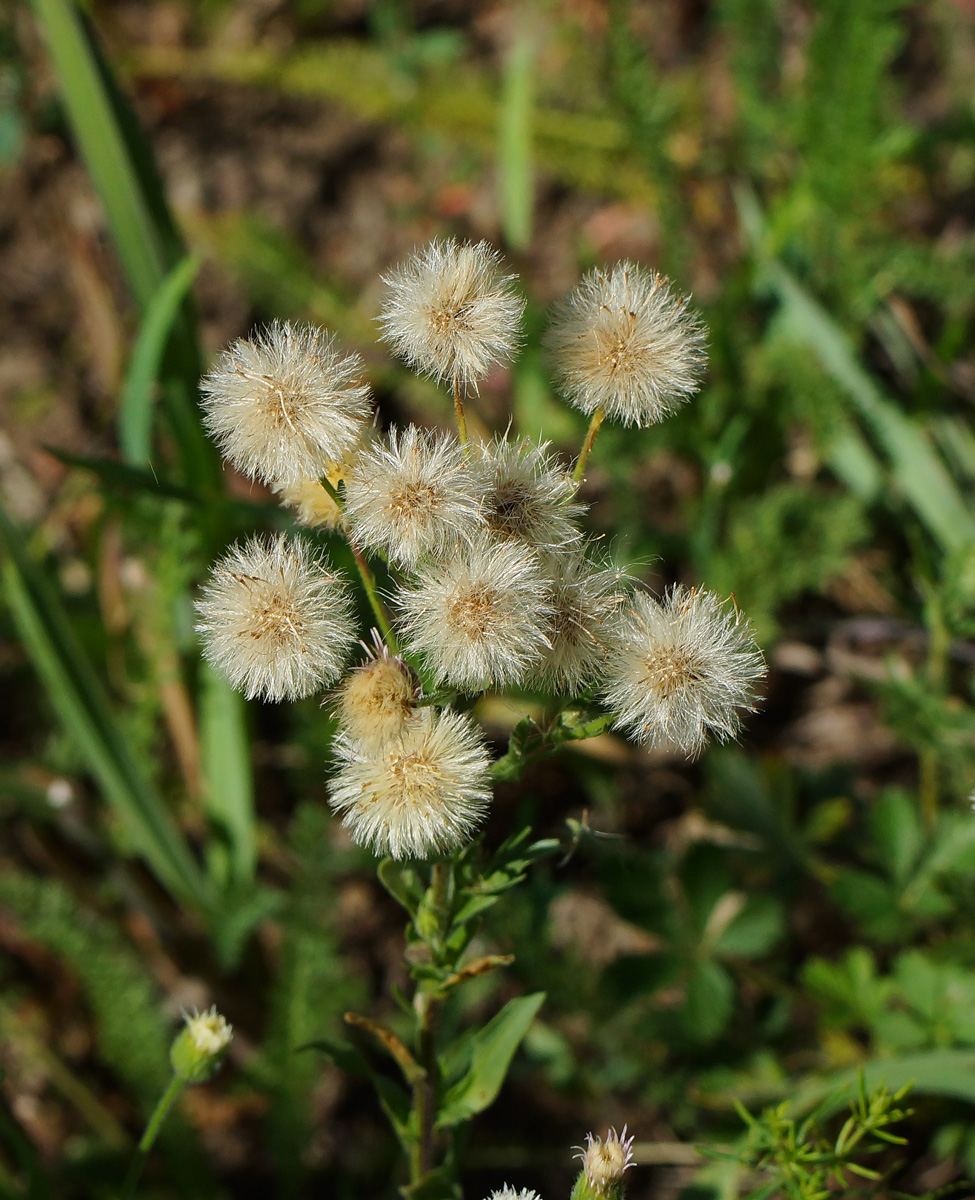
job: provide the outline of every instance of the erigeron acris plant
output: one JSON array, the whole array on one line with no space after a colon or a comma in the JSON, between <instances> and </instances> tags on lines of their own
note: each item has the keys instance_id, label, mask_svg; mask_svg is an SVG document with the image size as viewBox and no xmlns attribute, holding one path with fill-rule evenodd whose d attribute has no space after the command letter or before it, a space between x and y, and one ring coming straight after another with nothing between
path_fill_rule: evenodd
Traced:
<instances>
[{"instance_id":1,"label":"erigeron acris plant","mask_svg":"<svg viewBox=\"0 0 975 1200\"><path fill-rule=\"evenodd\" d=\"M269 484L305 526L346 536L375 620L372 631L356 628L351 580L343 578L311 540L297 533L248 540L219 560L198 602L199 627L208 661L245 695L279 702L322 692L338 718L328 802L354 840L378 855L380 880L408 911L406 960L414 983L411 1040L355 1014L348 1020L398 1063L403 1087L374 1072L364 1051L348 1044L320 1044L341 1065L372 1077L409 1162L408 1195L456 1195L455 1130L492 1101L541 997L516 998L470 1039L467 1053L446 1055L438 1040L437 1010L456 987L508 961L498 956L465 959L481 914L559 843L517 832L490 856L476 842L498 779L516 779L533 757L615 726L645 746L671 745L695 757L709 738L731 738L754 703L765 664L734 604L701 589L676 586L659 599L645 593L585 539L578 488L604 418L643 428L665 417L696 393L705 361L704 330L690 307L660 276L628 262L590 273L554 311L547 342L557 383L568 401L591 417L574 469L531 440L507 434L479 444L468 439L464 402L493 365L512 359L519 345L523 301L489 245L438 240L389 273L380 321L385 339L411 367L451 387L457 435L410 426L376 433L361 361L340 351L326 332L284 322L230 346L204 381L205 422L227 459L249 476ZM477 721L477 697L511 688L546 696L546 719L519 721L502 756L493 759ZM631 1155L624 1131L585 1149L579 1196L614 1196ZM381 590L370 565L382 561L391 584Z\"/></svg>"}]
</instances>

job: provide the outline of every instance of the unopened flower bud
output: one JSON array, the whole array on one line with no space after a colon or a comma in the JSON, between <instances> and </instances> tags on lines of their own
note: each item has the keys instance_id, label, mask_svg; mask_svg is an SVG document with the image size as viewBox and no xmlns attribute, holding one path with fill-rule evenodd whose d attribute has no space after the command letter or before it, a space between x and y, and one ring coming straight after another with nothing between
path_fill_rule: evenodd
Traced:
<instances>
[{"instance_id":1,"label":"unopened flower bud","mask_svg":"<svg viewBox=\"0 0 975 1200\"><path fill-rule=\"evenodd\" d=\"M365 646L368 656L365 662L351 672L342 683L338 696L337 711L342 725L352 738L363 744L377 745L402 732L405 723L412 713L417 692L416 678L402 658L389 652L377 632L373 630L373 647Z\"/></svg>"},{"instance_id":2,"label":"unopened flower bud","mask_svg":"<svg viewBox=\"0 0 975 1200\"><path fill-rule=\"evenodd\" d=\"M604 1142L589 1132L585 1148L579 1147L575 1157L582 1161L582 1169L572 1193L572 1200L619 1200L622 1194L622 1183L624 1172L632 1163L633 1136L627 1137L626 1125L619 1136L615 1129L610 1129Z\"/></svg>"},{"instance_id":3,"label":"unopened flower bud","mask_svg":"<svg viewBox=\"0 0 975 1200\"><path fill-rule=\"evenodd\" d=\"M185 1026L173 1042L170 1054L170 1059L173 1070L178 1077L188 1083L197 1083L205 1081L215 1073L232 1038L232 1027L213 1005L208 1011L185 1016Z\"/></svg>"}]
</instances>

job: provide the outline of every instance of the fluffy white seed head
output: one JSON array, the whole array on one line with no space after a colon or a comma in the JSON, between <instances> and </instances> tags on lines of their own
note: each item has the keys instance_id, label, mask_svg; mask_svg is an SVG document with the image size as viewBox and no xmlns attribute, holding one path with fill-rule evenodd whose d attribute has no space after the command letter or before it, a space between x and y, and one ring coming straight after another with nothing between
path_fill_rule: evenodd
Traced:
<instances>
[{"instance_id":1,"label":"fluffy white seed head","mask_svg":"<svg viewBox=\"0 0 975 1200\"><path fill-rule=\"evenodd\" d=\"M543 653L537 676L539 682L565 695L574 696L598 679L604 671L617 635L618 615L627 600L626 575L618 569L593 563L576 550L566 554L553 557L546 562L548 576L546 585L551 613L545 628L551 647Z\"/></svg>"},{"instance_id":2,"label":"fluffy white seed head","mask_svg":"<svg viewBox=\"0 0 975 1200\"><path fill-rule=\"evenodd\" d=\"M647 746L674 745L693 758L702 750L710 733L722 741L735 736L740 729L740 710L753 711L758 685L765 673L765 662L753 639L748 622L711 592L675 585L660 602L645 594L637 594L620 618L616 635L618 640L606 672L603 695L607 706L619 714L615 724Z\"/></svg>"},{"instance_id":3,"label":"fluffy white seed head","mask_svg":"<svg viewBox=\"0 0 975 1200\"><path fill-rule=\"evenodd\" d=\"M514 289L515 276L504 275L499 254L486 242L471 244L450 239L432 241L383 278L388 290L379 316L384 338L411 367L440 381L451 380L465 386L475 385L484 378L492 364L512 359L519 343L524 301Z\"/></svg>"},{"instance_id":4,"label":"fluffy white seed head","mask_svg":"<svg viewBox=\"0 0 975 1200\"><path fill-rule=\"evenodd\" d=\"M268 328L232 344L201 382L205 425L226 458L247 475L272 485L294 486L327 473L333 463L340 462L357 446L371 410L370 392L363 378L363 363L357 354L340 355L332 338L324 331L313 327L275 322Z\"/></svg>"},{"instance_id":5,"label":"fluffy white seed head","mask_svg":"<svg viewBox=\"0 0 975 1200\"><path fill-rule=\"evenodd\" d=\"M249 699L258 696L271 700L296 699L336 680L354 642L354 628L346 585L302 540L281 535L268 539L254 538L234 547L215 566L197 604L198 630L203 636L205 658Z\"/></svg>"},{"instance_id":6,"label":"fluffy white seed head","mask_svg":"<svg viewBox=\"0 0 975 1200\"><path fill-rule=\"evenodd\" d=\"M604 1141L591 1133L587 1134L586 1145L574 1156L582 1161L582 1168L591 1192L600 1197L617 1191L624 1173L633 1163L632 1149L634 1136L627 1137L627 1129L625 1125L620 1136L615 1129L610 1129Z\"/></svg>"},{"instance_id":7,"label":"fluffy white seed head","mask_svg":"<svg viewBox=\"0 0 975 1200\"><path fill-rule=\"evenodd\" d=\"M354 537L367 547L381 549L400 565L412 568L423 555L440 556L485 525L476 491L476 478L467 465L460 444L452 435L425 431L411 425L404 431L391 430L389 436L358 456L346 479L346 516Z\"/></svg>"},{"instance_id":8,"label":"fluffy white seed head","mask_svg":"<svg viewBox=\"0 0 975 1200\"><path fill-rule=\"evenodd\" d=\"M506 1184L500 1189L493 1191L487 1200L541 1200L538 1193L530 1189L524 1189L518 1190Z\"/></svg>"},{"instance_id":9,"label":"fluffy white seed head","mask_svg":"<svg viewBox=\"0 0 975 1200\"><path fill-rule=\"evenodd\" d=\"M682 295L675 294L661 275L625 261L608 271L596 269L584 277L576 289L555 306L546 342L552 355L557 380L569 402L589 415L602 408L607 416L628 425L645 426L662 420L697 391L706 360L705 329Z\"/></svg>"},{"instance_id":10,"label":"fluffy white seed head","mask_svg":"<svg viewBox=\"0 0 975 1200\"><path fill-rule=\"evenodd\" d=\"M374 629L372 647L365 646L367 659L347 675L338 693L337 712L340 723L353 741L363 746L382 743L399 733L413 714L418 689L415 677L401 656L391 654Z\"/></svg>"},{"instance_id":11,"label":"fluffy white seed head","mask_svg":"<svg viewBox=\"0 0 975 1200\"><path fill-rule=\"evenodd\" d=\"M518 539L536 551L556 550L580 539L581 533L576 523L584 511L584 506L573 501L578 487L570 476L547 451L547 444L537 445L526 439L511 440L503 438L480 447L474 466L478 476L481 501L488 526L497 537Z\"/></svg>"},{"instance_id":12,"label":"fluffy white seed head","mask_svg":"<svg viewBox=\"0 0 975 1200\"><path fill-rule=\"evenodd\" d=\"M544 582L536 557L517 541L496 542L482 536L447 561L422 566L413 589L404 589L398 597L408 648L421 654L439 681L470 692L517 682L533 667L549 644L544 631L549 613Z\"/></svg>"},{"instance_id":13,"label":"fluffy white seed head","mask_svg":"<svg viewBox=\"0 0 975 1200\"><path fill-rule=\"evenodd\" d=\"M331 807L341 815L354 840L380 854L397 858L423 858L462 847L482 820L491 798L490 757L479 730L469 716L448 710L438 713L428 707L406 722L399 734L381 743L360 743L345 733L337 735L333 748L340 765L329 785Z\"/></svg>"}]
</instances>

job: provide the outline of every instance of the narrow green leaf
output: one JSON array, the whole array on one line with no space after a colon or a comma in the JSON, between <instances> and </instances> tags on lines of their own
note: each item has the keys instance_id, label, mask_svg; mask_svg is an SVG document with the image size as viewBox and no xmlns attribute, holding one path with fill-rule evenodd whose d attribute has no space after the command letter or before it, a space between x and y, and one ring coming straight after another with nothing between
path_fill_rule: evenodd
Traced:
<instances>
[{"instance_id":1,"label":"narrow green leaf","mask_svg":"<svg viewBox=\"0 0 975 1200\"><path fill-rule=\"evenodd\" d=\"M462 1123L489 1106L500 1091L514 1055L545 998L545 993L536 993L513 999L489 1022L470 1039L472 1062L463 1078L447 1090L437 1116L437 1128L446 1128Z\"/></svg>"},{"instance_id":2,"label":"narrow green leaf","mask_svg":"<svg viewBox=\"0 0 975 1200\"><path fill-rule=\"evenodd\" d=\"M158 287L146 310L132 353L123 388L118 417L119 438L124 460L135 468L148 466L151 455L151 435L156 383L160 375L165 349L182 302L199 269L200 259L195 256L187 256L177 263Z\"/></svg>"},{"instance_id":3,"label":"narrow green leaf","mask_svg":"<svg viewBox=\"0 0 975 1200\"><path fill-rule=\"evenodd\" d=\"M129 286L140 309L146 314L170 270L186 254L164 199L164 192L150 148L105 59L100 52L90 23L71 0L31 0L39 25L43 30L58 77L69 121L89 173L102 202ZM186 480L212 493L221 490L218 458L203 432L196 400L196 384L202 369L189 298L184 294L172 318L160 375L165 407L179 450Z\"/></svg>"},{"instance_id":4,"label":"narrow green leaf","mask_svg":"<svg viewBox=\"0 0 975 1200\"><path fill-rule=\"evenodd\" d=\"M226 862L214 862L221 885L248 885L254 878L257 856L253 782L243 700L222 677L203 663L201 667L200 736L205 784L204 801L208 815L222 830L226 839Z\"/></svg>"},{"instance_id":5,"label":"narrow green leaf","mask_svg":"<svg viewBox=\"0 0 975 1200\"><path fill-rule=\"evenodd\" d=\"M147 308L166 273L163 247L131 165L128 149L87 37L81 14L70 0L31 0L43 31L62 87L68 114L89 173L101 198L132 290L141 308Z\"/></svg>"},{"instance_id":6,"label":"narrow green leaf","mask_svg":"<svg viewBox=\"0 0 975 1200\"><path fill-rule=\"evenodd\" d=\"M848 394L861 420L888 456L895 485L929 531L944 548L952 551L975 541L975 520L943 459L930 440L927 430L901 412L884 394L861 364L846 334L791 273L765 250L762 214L755 196L742 188L737 195L739 217L761 267L760 281L777 295L783 307L782 318L794 338L808 345L828 375ZM839 442L838 474L861 495L868 495L875 485L867 458L848 436Z\"/></svg>"},{"instance_id":7,"label":"narrow green leaf","mask_svg":"<svg viewBox=\"0 0 975 1200\"><path fill-rule=\"evenodd\" d=\"M107 799L125 823L139 852L161 881L177 899L206 914L210 909L211 895L202 873L163 803L138 768L118 732L101 684L76 638L61 603L30 559L20 534L0 508L0 548L4 549L3 580L5 594L24 644L46 688L56 712L77 745Z\"/></svg>"},{"instance_id":8,"label":"narrow green leaf","mask_svg":"<svg viewBox=\"0 0 975 1200\"><path fill-rule=\"evenodd\" d=\"M507 55L503 68L498 116L498 162L501 220L505 241L515 249L525 249L531 241L534 196L534 187L532 163L532 115L534 100L535 49L531 39L524 37L516 42Z\"/></svg>"},{"instance_id":9,"label":"narrow green leaf","mask_svg":"<svg viewBox=\"0 0 975 1200\"><path fill-rule=\"evenodd\" d=\"M770 282L786 306L794 335L807 343L819 359L824 369L849 394L861 417L888 455L896 484L923 523L946 550L956 549L975 540L975 521L941 457L931 443L926 430L903 414L886 398L858 361L845 335L828 314L780 264L768 264Z\"/></svg>"}]
</instances>

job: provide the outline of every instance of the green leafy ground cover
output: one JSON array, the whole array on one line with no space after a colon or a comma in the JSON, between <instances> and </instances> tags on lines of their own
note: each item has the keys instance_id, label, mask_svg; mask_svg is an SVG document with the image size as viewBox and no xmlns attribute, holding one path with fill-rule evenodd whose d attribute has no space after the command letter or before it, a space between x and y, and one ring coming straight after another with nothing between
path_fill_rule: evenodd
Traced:
<instances>
[{"instance_id":1,"label":"green leafy ground cover","mask_svg":"<svg viewBox=\"0 0 975 1200\"><path fill-rule=\"evenodd\" d=\"M711 331L707 387L672 421L643 434L605 428L587 482L595 532L646 581L701 580L749 614L772 667L766 703L739 747L711 749L696 766L631 750L611 736L544 761L500 792L486 846L517 823L565 843L484 917L477 951L516 956L445 1011L458 1032L496 1012L535 1014L495 1108L486 1110L456 1061L455 1119L477 1112L462 1154L464 1192L476 1200L505 1179L556 1196L573 1178L566 1148L590 1130L627 1121L638 1138L631 1196L732 1197L770 1186L763 1172L806 1115L842 1087L912 1085L903 1135L869 1165L894 1174L890 1186L849 1175L846 1194L920 1194L975 1173L975 821L967 801L975 779L975 453L972 361L975 17L962 2L734 0L693 4L422 6L91 4L93 40L64 0L40 0L1 19L0 120L4 252L13 282L1 337L11 368L1 468L4 607L0 620L7 729L2 745L0 1195L111 1196L166 1073L165 1052L181 1009L218 1003L239 1035L223 1073L189 1095L146 1172L146 1196L391 1195L394 1151L364 1082L303 1045L332 1044L350 1007L398 1026L400 912L323 806L329 718L313 701L285 709L246 707L200 664L189 597L216 550L244 531L281 522L269 496L221 474L195 414L199 366L222 342L275 315L321 321L366 354L385 417L449 421L449 405L374 349L375 275L438 231L496 240L527 281L531 338L511 372L488 380L473 418L487 429L545 430L572 454L585 428L553 395L538 344L545 308L589 266L628 255L664 269L693 293ZM482 714L502 742L519 715L497 707ZM734 1105L754 1112L792 1105L749 1132ZM842 1117L816 1116L834 1147ZM726 1154L750 1136L746 1165Z\"/></svg>"}]
</instances>

